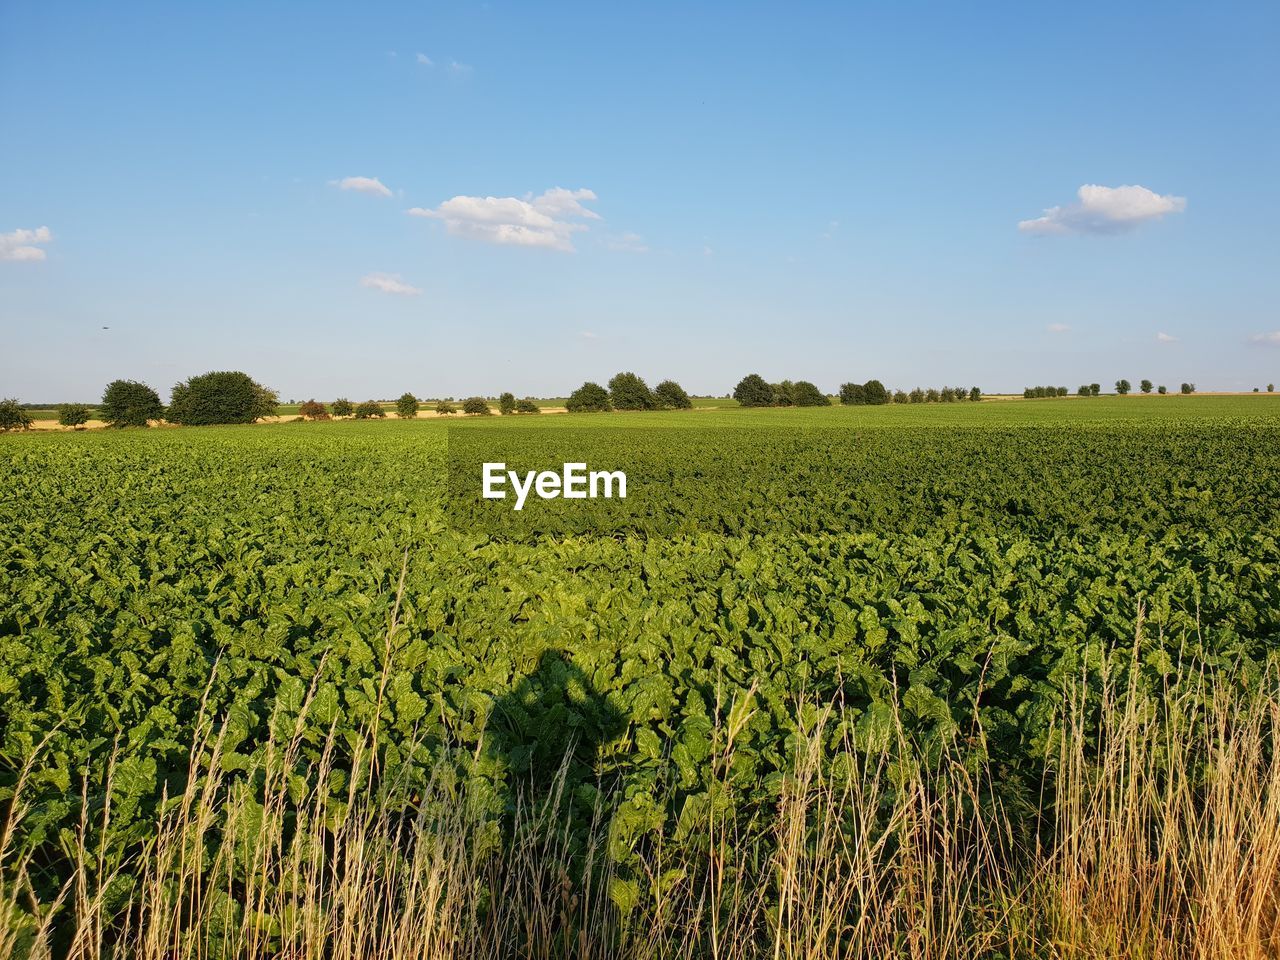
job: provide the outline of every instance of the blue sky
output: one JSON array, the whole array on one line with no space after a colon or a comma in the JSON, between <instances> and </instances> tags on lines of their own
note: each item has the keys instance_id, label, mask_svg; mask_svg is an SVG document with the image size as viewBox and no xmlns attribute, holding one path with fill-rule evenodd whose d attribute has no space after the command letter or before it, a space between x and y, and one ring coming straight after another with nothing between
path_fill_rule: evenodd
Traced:
<instances>
[{"instance_id":1,"label":"blue sky","mask_svg":"<svg viewBox=\"0 0 1280 960\"><path fill-rule=\"evenodd\" d=\"M562 393L623 369L680 380L692 393L725 393L747 371L835 386L876 376L893 387L975 383L990 391L1127 378L1240 390L1280 379L1280 56L1280 7L1273 3L735 3L622 5L591 3L71 3L0 0L0 393L34 401L95 400L112 377L140 378L161 390L205 369L243 369L290 397Z\"/></svg>"}]
</instances>

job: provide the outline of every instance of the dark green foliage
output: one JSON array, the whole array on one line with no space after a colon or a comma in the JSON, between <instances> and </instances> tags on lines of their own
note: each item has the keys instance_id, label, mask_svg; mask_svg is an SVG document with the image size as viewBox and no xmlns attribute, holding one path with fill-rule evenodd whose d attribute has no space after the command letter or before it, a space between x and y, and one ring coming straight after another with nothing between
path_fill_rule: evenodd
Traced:
<instances>
[{"instance_id":1,"label":"dark green foliage","mask_svg":"<svg viewBox=\"0 0 1280 960\"><path fill-rule=\"evenodd\" d=\"M1024 388L1024 398L1028 399L1037 398L1045 398L1064 397L1068 395L1068 389L1064 386L1037 386Z\"/></svg>"},{"instance_id":2,"label":"dark green foliage","mask_svg":"<svg viewBox=\"0 0 1280 960\"><path fill-rule=\"evenodd\" d=\"M1140 391L1144 394L1150 394L1153 388L1153 384L1151 380L1147 379L1140 380Z\"/></svg>"},{"instance_id":3,"label":"dark green foliage","mask_svg":"<svg viewBox=\"0 0 1280 960\"><path fill-rule=\"evenodd\" d=\"M1087 397L1091 396L1090 386L1086 385L1082 385L1078 387L1077 395L1081 397Z\"/></svg>"},{"instance_id":4,"label":"dark green foliage","mask_svg":"<svg viewBox=\"0 0 1280 960\"><path fill-rule=\"evenodd\" d=\"M30 428L33 420L16 398L6 398L0 401L0 432L6 432L12 430L25 430Z\"/></svg>"},{"instance_id":5,"label":"dark green foliage","mask_svg":"<svg viewBox=\"0 0 1280 960\"><path fill-rule=\"evenodd\" d=\"M169 422L187 425L210 425L250 423L275 413L278 403L275 392L257 383L245 373L238 371L214 371L191 378L174 386L165 417Z\"/></svg>"},{"instance_id":6,"label":"dark green foliage","mask_svg":"<svg viewBox=\"0 0 1280 960\"><path fill-rule=\"evenodd\" d=\"M773 405L783 407L796 405L794 390L795 384L789 380L784 380L780 382L771 385L773 393Z\"/></svg>"},{"instance_id":7,"label":"dark green foliage","mask_svg":"<svg viewBox=\"0 0 1280 960\"><path fill-rule=\"evenodd\" d=\"M863 386L863 390L866 403L870 405L881 405L889 402L889 394L883 383L875 379L866 382Z\"/></svg>"},{"instance_id":8,"label":"dark green foliage","mask_svg":"<svg viewBox=\"0 0 1280 960\"><path fill-rule=\"evenodd\" d=\"M925 391L925 401L931 403L940 402L941 398L941 394L939 390L934 388L930 388Z\"/></svg>"},{"instance_id":9,"label":"dark green foliage","mask_svg":"<svg viewBox=\"0 0 1280 960\"><path fill-rule=\"evenodd\" d=\"M509 392L504 392L500 394L498 402L500 414L505 416L513 414L516 410L516 401L513 393Z\"/></svg>"},{"instance_id":10,"label":"dark green foliage","mask_svg":"<svg viewBox=\"0 0 1280 960\"><path fill-rule=\"evenodd\" d=\"M746 376L737 384L733 392L733 396L743 407L753 407L772 406L775 401L773 388L760 375L752 373Z\"/></svg>"},{"instance_id":11,"label":"dark green foliage","mask_svg":"<svg viewBox=\"0 0 1280 960\"><path fill-rule=\"evenodd\" d=\"M1126 379L1120 379L1115 382L1115 392L1120 395L1126 395L1130 393L1131 389L1131 383Z\"/></svg>"},{"instance_id":12,"label":"dark green foliage","mask_svg":"<svg viewBox=\"0 0 1280 960\"><path fill-rule=\"evenodd\" d=\"M675 410L692 408L692 400L683 388L674 380L668 379L660 382L654 389L654 398L658 407L662 409L671 409Z\"/></svg>"},{"instance_id":13,"label":"dark green foliage","mask_svg":"<svg viewBox=\"0 0 1280 960\"><path fill-rule=\"evenodd\" d=\"M796 382L793 387L793 396L795 405L803 407L824 406L829 406L831 402L830 398L821 392L817 386L810 382L801 380Z\"/></svg>"},{"instance_id":14,"label":"dark green foliage","mask_svg":"<svg viewBox=\"0 0 1280 960\"><path fill-rule=\"evenodd\" d=\"M915 387L909 395L910 402L914 404L918 403L922 403L926 401L926 396L925 391L918 387Z\"/></svg>"},{"instance_id":15,"label":"dark green foliage","mask_svg":"<svg viewBox=\"0 0 1280 960\"><path fill-rule=\"evenodd\" d=\"M435 409L436 414L444 416L452 415L457 412L454 404L447 400L442 399L437 402Z\"/></svg>"},{"instance_id":16,"label":"dark green foliage","mask_svg":"<svg viewBox=\"0 0 1280 960\"><path fill-rule=\"evenodd\" d=\"M969 400L972 402L979 402L982 398L982 392L979 387L973 386L969 393Z\"/></svg>"},{"instance_id":17,"label":"dark green foliage","mask_svg":"<svg viewBox=\"0 0 1280 960\"><path fill-rule=\"evenodd\" d=\"M398 417L402 419L411 419L416 418L419 404L417 399L411 392L406 392L399 397L396 402L396 409Z\"/></svg>"},{"instance_id":18,"label":"dark green foliage","mask_svg":"<svg viewBox=\"0 0 1280 960\"><path fill-rule=\"evenodd\" d=\"M72 427L79 427L85 424L90 418L91 410L87 405L76 403L61 404L57 407L58 421L60 425Z\"/></svg>"},{"instance_id":19,"label":"dark green foliage","mask_svg":"<svg viewBox=\"0 0 1280 960\"><path fill-rule=\"evenodd\" d=\"M566 403L566 408L570 413L587 412L607 412L612 408L608 391L600 385L593 382L586 382L571 394Z\"/></svg>"},{"instance_id":20,"label":"dark green foliage","mask_svg":"<svg viewBox=\"0 0 1280 960\"><path fill-rule=\"evenodd\" d=\"M1180 389L1183 395L1189 395L1195 393L1195 387L1194 383L1183 382Z\"/></svg>"},{"instance_id":21,"label":"dark green foliage","mask_svg":"<svg viewBox=\"0 0 1280 960\"><path fill-rule=\"evenodd\" d=\"M653 409L655 405L654 397L644 380L632 372L620 372L610 379L608 386L610 403L614 409L632 411Z\"/></svg>"},{"instance_id":22,"label":"dark green foliage","mask_svg":"<svg viewBox=\"0 0 1280 960\"><path fill-rule=\"evenodd\" d=\"M338 417L344 417L351 416L354 412L354 406L352 402L345 398L338 398L333 403L331 408L333 416Z\"/></svg>"},{"instance_id":23,"label":"dark green foliage","mask_svg":"<svg viewBox=\"0 0 1280 960\"><path fill-rule=\"evenodd\" d=\"M1166 386L1162 384L1157 388L1157 392L1161 395L1166 395L1168 391Z\"/></svg>"},{"instance_id":24,"label":"dark green foliage","mask_svg":"<svg viewBox=\"0 0 1280 960\"><path fill-rule=\"evenodd\" d=\"M534 400L526 398L516 402L514 406L514 414L541 414L541 408Z\"/></svg>"},{"instance_id":25,"label":"dark green foliage","mask_svg":"<svg viewBox=\"0 0 1280 960\"><path fill-rule=\"evenodd\" d=\"M147 385L136 381L115 380L106 387L99 409L102 419L112 427L121 428L130 426L145 427L150 421L164 419L165 411L157 393Z\"/></svg>"},{"instance_id":26,"label":"dark green foliage","mask_svg":"<svg viewBox=\"0 0 1280 960\"><path fill-rule=\"evenodd\" d=\"M1092 396L1096 397L1100 395L1100 390L1101 388L1099 383L1091 383L1089 387L1090 393Z\"/></svg>"},{"instance_id":27,"label":"dark green foliage","mask_svg":"<svg viewBox=\"0 0 1280 960\"><path fill-rule=\"evenodd\" d=\"M893 401L896 404L907 404L910 400L909 396L904 390L899 389L894 392Z\"/></svg>"},{"instance_id":28,"label":"dark green foliage","mask_svg":"<svg viewBox=\"0 0 1280 960\"><path fill-rule=\"evenodd\" d=\"M462 404L462 411L464 414L485 416L492 415L492 411L489 404L485 398L476 396L464 400Z\"/></svg>"},{"instance_id":29,"label":"dark green foliage","mask_svg":"<svg viewBox=\"0 0 1280 960\"><path fill-rule=\"evenodd\" d=\"M372 400L368 400L355 406L353 414L355 419L360 420L385 418L385 412L380 403Z\"/></svg>"},{"instance_id":30,"label":"dark green foliage","mask_svg":"<svg viewBox=\"0 0 1280 960\"><path fill-rule=\"evenodd\" d=\"M866 394L865 385L850 382L842 384L839 389L839 398L842 405L861 405L866 403Z\"/></svg>"}]
</instances>

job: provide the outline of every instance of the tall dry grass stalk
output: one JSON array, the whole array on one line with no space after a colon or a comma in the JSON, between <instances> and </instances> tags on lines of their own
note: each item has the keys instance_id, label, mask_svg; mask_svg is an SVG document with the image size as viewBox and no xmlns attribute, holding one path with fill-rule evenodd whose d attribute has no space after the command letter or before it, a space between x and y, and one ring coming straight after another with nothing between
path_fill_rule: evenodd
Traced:
<instances>
[{"instance_id":1,"label":"tall dry grass stalk","mask_svg":"<svg viewBox=\"0 0 1280 960\"><path fill-rule=\"evenodd\" d=\"M369 789L378 776L373 738L344 762L348 792L336 801L326 787L338 764L334 736L303 779L296 776L303 725L269 745L255 786L223 772L221 733L203 722L185 789L162 806L150 843L132 861L112 864L97 839L109 829L110 805L79 827L76 871L55 900L37 904L20 844L22 804L11 803L0 827L0 957L173 960L233 957L302 960L705 957L750 960L911 957L1178 958L1216 960L1280 957L1280 706L1273 683L1245 694L1229 680L1184 677L1155 695L1109 668L1068 693L1047 771L1039 840L1028 845L996 802L989 768L967 761L958 744L927 763L898 723L883 743L830 749L836 708L796 727L794 762L775 807L745 817L728 814L736 800L729 777L737 735L750 717L750 697L740 700L716 728L712 798L696 844L656 835L636 863L615 864L608 855L610 808L602 800L589 830L572 829L561 803L566 771L541 795L521 795L503 835L443 766L409 806L394 784ZM629 899L610 896L621 882L643 892Z\"/></svg>"}]
</instances>

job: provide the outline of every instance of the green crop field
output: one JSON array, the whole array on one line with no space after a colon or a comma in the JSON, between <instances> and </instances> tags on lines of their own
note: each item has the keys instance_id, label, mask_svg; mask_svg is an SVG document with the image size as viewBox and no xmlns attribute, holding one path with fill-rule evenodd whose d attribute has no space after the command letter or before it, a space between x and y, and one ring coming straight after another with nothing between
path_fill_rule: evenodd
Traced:
<instances>
[{"instance_id":1,"label":"green crop field","mask_svg":"<svg viewBox=\"0 0 1280 960\"><path fill-rule=\"evenodd\" d=\"M166 907L169 935L212 956L283 956L315 911L358 915L336 877L298 894L299 864L360 837L389 865L361 881L387 893L387 915L420 915L403 866L446 863L459 942L543 943L546 956L715 954L731 934L745 956L770 953L806 869L821 861L851 884L878 863L893 882L860 886L822 908L835 927L804 921L814 937L908 955L914 925L944 914L956 922L956 955L1052 955L1058 912L1020 909L1071 834L1057 798L1069 791L1087 818L1117 734L1116 781L1140 793L1135 809L1158 809L1172 775L1132 778L1183 758L1189 785L1211 765L1266 763L1267 749L1231 760L1219 748L1252 722L1247 706L1273 683L1280 640L1280 405L1263 398L1166 397L401 422L344 422L20 435L0 437L0 828L5 828L0 918L19 954L42 927L66 951L76 910L115 935ZM491 449L526 458L636 463L629 499L571 517L533 505L515 524L466 499L470 464ZM543 940L492 926L536 893ZM981 867L1001 883L959 882L952 912L932 885ZM1198 917L1195 895L1169 879L1173 925ZM388 832L352 832L353 810ZM183 899L195 877L210 885L205 898Z\"/></svg>"}]
</instances>

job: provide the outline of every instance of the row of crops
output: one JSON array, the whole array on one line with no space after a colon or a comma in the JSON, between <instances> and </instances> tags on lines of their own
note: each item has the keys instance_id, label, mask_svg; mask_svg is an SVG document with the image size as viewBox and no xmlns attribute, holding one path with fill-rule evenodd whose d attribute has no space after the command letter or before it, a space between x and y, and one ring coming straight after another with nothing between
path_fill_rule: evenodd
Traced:
<instances>
[{"instance_id":1,"label":"row of crops","mask_svg":"<svg viewBox=\"0 0 1280 960\"><path fill-rule=\"evenodd\" d=\"M122 864L150 837L164 797L183 792L200 717L215 717L221 739L217 762L228 781L251 784L275 731L299 732L295 775L306 780L326 749L355 752L370 728L378 729L378 782L421 783L448 765L498 825L522 790L564 778L566 807L588 820L603 790L611 797L610 853L621 875L658 835L697 846L699 818L716 799L716 776L733 786L733 816L766 816L793 761L800 705L841 704L840 721L826 733L830 750L870 749L900 723L923 756L961 740L999 771L999 803L1033 818L1065 690L1118 650L1153 689L1197 670L1223 671L1244 687L1259 680L1280 642L1280 430L1266 417L1189 417L1155 427L1131 422L1060 425L924 422L884 429L860 420L729 412L683 421L625 417L583 425L389 423L13 438L0 445L4 577L0 581L0 803L12 802L20 770L29 763L20 836L37 897L53 898L69 876L84 801L101 810L110 766L111 821L100 840ZM555 467L567 459L630 468L628 500L495 514L466 493L478 458ZM750 692L753 708L737 737L731 770L710 763L725 715ZM336 801L348 793L341 755L329 786ZM1148 626L1133 647L1140 603Z\"/></svg>"}]
</instances>

